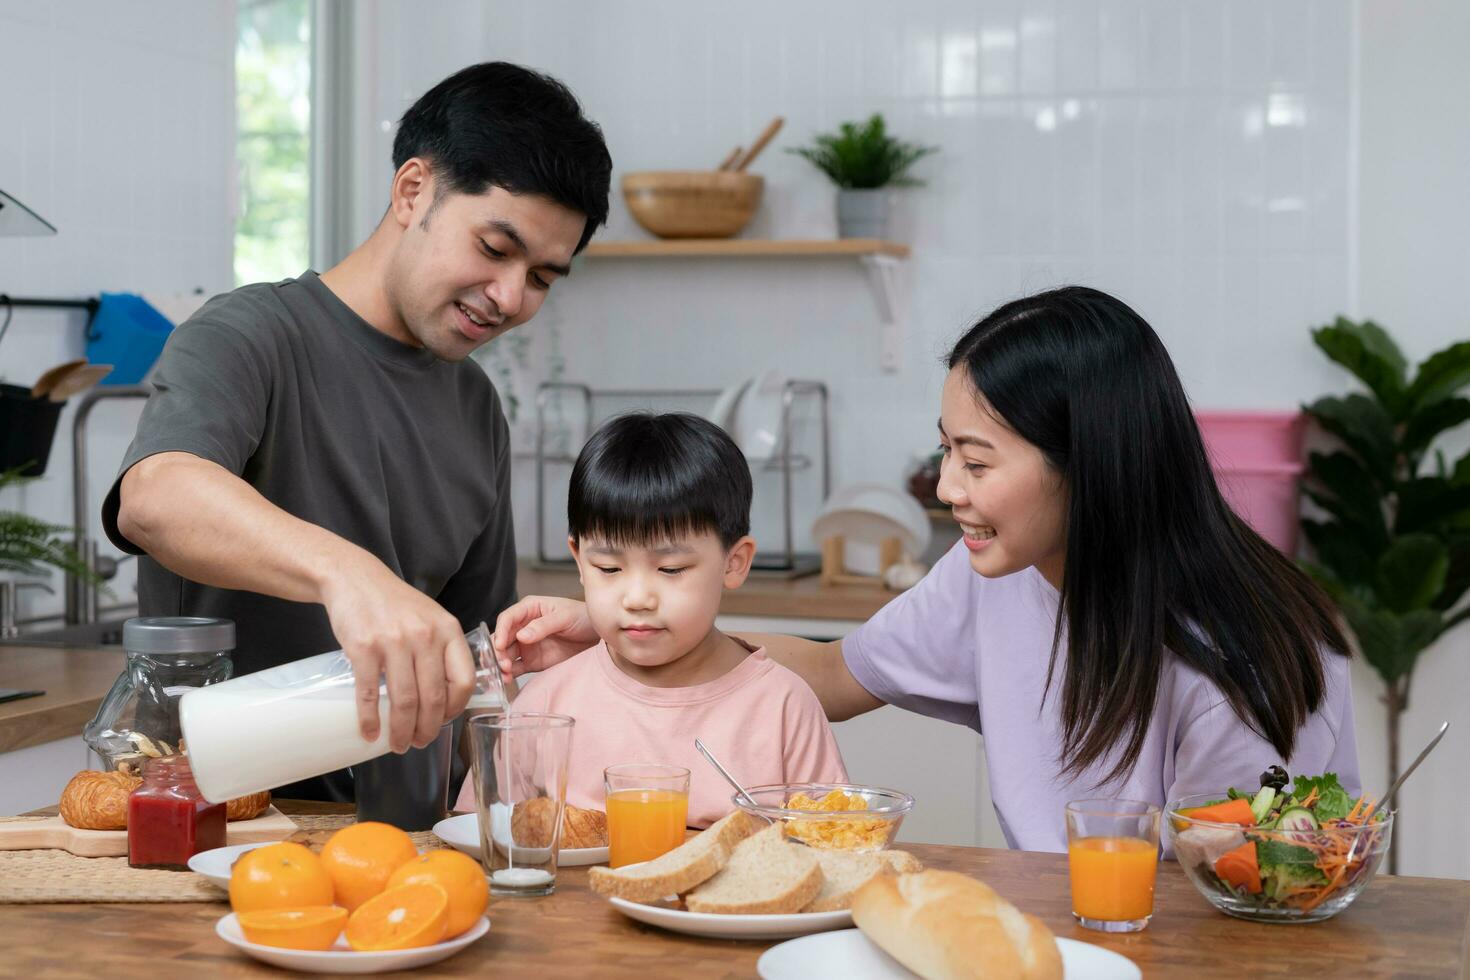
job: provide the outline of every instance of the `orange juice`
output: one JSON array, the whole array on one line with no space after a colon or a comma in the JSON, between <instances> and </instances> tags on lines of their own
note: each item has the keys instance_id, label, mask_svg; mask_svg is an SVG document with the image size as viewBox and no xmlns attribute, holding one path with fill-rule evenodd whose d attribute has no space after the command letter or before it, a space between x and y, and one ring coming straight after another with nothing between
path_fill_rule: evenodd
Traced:
<instances>
[{"instance_id":1,"label":"orange juice","mask_svg":"<svg viewBox=\"0 0 1470 980\"><path fill-rule=\"evenodd\" d=\"M1084 918L1107 921L1122 921L1144 919L1152 914L1154 889L1158 858L1157 847L1144 839L1128 837L1087 837L1072 840L1069 845L1069 863L1073 912Z\"/></svg>"},{"instance_id":2,"label":"orange juice","mask_svg":"<svg viewBox=\"0 0 1470 980\"><path fill-rule=\"evenodd\" d=\"M651 860L677 847L684 842L687 819L688 793L654 789L629 789L609 793L606 798L610 851L610 868Z\"/></svg>"}]
</instances>

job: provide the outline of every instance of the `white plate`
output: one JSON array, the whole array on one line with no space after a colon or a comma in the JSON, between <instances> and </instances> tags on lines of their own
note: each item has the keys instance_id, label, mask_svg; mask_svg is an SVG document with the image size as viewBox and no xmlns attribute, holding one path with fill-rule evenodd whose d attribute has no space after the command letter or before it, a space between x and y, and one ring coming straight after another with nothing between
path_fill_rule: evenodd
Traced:
<instances>
[{"instance_id":1,"label":"white plate","mask_svg":"<svg viewBox=\"0 0 1470 980\"><path fill-rule=\"evenodd\" d=\"M477 813L468 813L445 819L434 825L433 833L452 847L478 859L482 856ZM609 855L608 847L599 848L561 849L558 858L558 867L574 867L607 863ZM495 836L498 848L503 853L509 842L508 825L501 824L507 807L497 804L491 808L500 819L495 820ZM516 848L517 857L530 863L540 863L546 860L546 849Z\"/></svg>"},{"instance_id":2,"label":"white plate","mask_svg":"<svg viewBox=\"0 0 1470 980\"><path fill-rule=\"evenodd\" d=\"M787 939L851 926L852 918L849 910L778 915L767 914L743 915L696 913L674 908L666 904L656 905L633 902L612 896L608 901L623 914L637 921L682 933L698 936L731 939L760 940Z\"/></svg>"},{"instance_id":3,"label":"white plate","mask_svg":"<svg viewBox=\"0 0 1470 980\"><path fill-rule=\"evenodd\" d=\"M200 852L190 857L187 863L188 867L223 888L228 889L233 865L239 857L248 851L280 842L276 841L270 841L227 846Z\"/></svg>"},{"instance_id":4,"label":"white plate","mask_svg":"<svg viewBox=\"0 0 1470 980\"><path fill-rule=\"evenodd\" d=\"M297 971L332 974L367 974L411 969L444 960L481 938L490 930L490 921L485 917L460 936L435 945L404 950L373 952L353 951L340 935L333 949L325 951L309 951L291 950L252 943L245 939L235 914L231 913L217 921L216 932L219 937L253 957L269 964Z\"/></svg>"},{"instance_id":5,"label":"white plate","mask_svg":"<svg viewBox=\"0 0 1470 980\"><path fill-rule=\"evenodd\" d=\"M739 400L751 383L750 379L744 379L730 385L722 391L706 416L707 420L719 426L728 433L732 433L734 412Z\"/></svg>"},{"instance_id":6,"label":"white plate","mask_svg":"<svg viewBox=\"0 0 1470 980\"><path fill-rule=\"evenodd\" d=\"M754 461L768 460L780 454L786 435L782 425L784 376L775 370L770 370L751 381L736 403L730 429L732 436L748 459Z\"/></svg>"},{"instance_id":7,"label":"white plate","mask_svg":"<svg viewBox=\"0 0 1470 980\"><path fill-rule=\"evenodd\" d=\"M867 939L859 929L848 929L789 941L768 949L758 960L757 969L762 980L809 980L814 977L860 977L866 980L912 980L914 974ZM1141 971L1132 961L1121 955L1101 947L1071 939L1058 938L1056 942L1062 956L1065 980L1141 980Z\"/></svg>"}]
</instances>

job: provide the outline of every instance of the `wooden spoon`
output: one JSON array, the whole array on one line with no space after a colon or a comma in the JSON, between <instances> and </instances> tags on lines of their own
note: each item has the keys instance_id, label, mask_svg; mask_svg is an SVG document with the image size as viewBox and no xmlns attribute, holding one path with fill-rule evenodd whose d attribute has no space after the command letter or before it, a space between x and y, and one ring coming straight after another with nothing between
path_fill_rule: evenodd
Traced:
<instances>
[{"instance_id":1,"label":"wooden spoon","mask_svg":"<svg viewBox=\"0 0 1470 980\"><path fill-rule=\"evenodd\" d=\"M64 362L49 369L40 376L31 389L31 397L37 399L46 397L51 391L56 383L62 376L87 363L86 358Z\"/></svg>"},{"instance_id":2,"label":"wooden spoon","mask_svg":"<svg viewBox=\"0 0 1470 980\"><path fill-rule=\"evenodd\" d=\"M742 146L737 145L716 169L719 171L724 171L730 169L733 164L739 159L742 154L743 150Z\"/></svg>"},{"instance_id":3,"label":"wooden spoon","mask_svg":"<svg viewBox=\"0 0 1470 980\"><path fill-rule=\"evenodd\" d=\"M49 401L60 403L77 394L90 388L112 371L113 366L109 364L86 364L68 373L55 384L49 394Z\"/></svg>"},{"instance_id":4,"label":"wooden spoon","mask_svg":"<svg viewBox=\"0 0 1470 980\"><path fill-rule=\"evenodd\" d=\"M784 119L778 116L772 120L754 143L751 148L734 168L735 172L744 172L775 136L784 124Z\"/></svg>"}]
</instances>

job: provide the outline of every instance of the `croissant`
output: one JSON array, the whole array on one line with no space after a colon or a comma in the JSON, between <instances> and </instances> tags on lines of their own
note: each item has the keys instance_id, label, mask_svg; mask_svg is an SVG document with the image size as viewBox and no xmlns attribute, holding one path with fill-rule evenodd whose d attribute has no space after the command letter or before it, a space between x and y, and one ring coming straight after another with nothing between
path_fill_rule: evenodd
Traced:
<instances>
[{"instance_id":1,"label":"croissant","mask_svg":"<svg viewBox=\"0 0 1470 980\"><path fill-rule=\"evenodd\" d=\"M601 810L579 808L568 804L565 808L561 841L561 848L574 849L606 847L609 843L606 814Z\"/></svg>"},{"instance_id":2,"label":"croissant","mask_svg":"<svg viewBox=\"0 0 1470 980\"><path fill-rule=\"evenodd\" d=\"M548 797L539 797L516 804L512 812L511 827L512 840L519 846L532 847L545 847L550 843L556 803ZM583 809L567 804L564 809L560 847L566 849L576 849L608 846L606 815L602 811Z\"/></svg>"},{"instance_id":3,"label":"croissant","mask_svg":"<svg viewBox=\"0 0 1470 980\"><path fill-rule=\"evenodd\" d=\"M254 819L259 816L270 806L271 794L268 790L248 795L227 801L227 821L233 821Z\"/></svg>"},{"instance_id":4,"label":"croissant","mask_svg":"<svg viewBox=\"0 0 1470 980\"><path fill-rule=\"evenodd\" d=\"M74 775L64 789L60 801L60 815L66 824L79 829L102 830L124 830L127 825L128 800L131 793L142 781L140 777L117 771L104 772L85 770Z\"/></svg>"}]
</instances>

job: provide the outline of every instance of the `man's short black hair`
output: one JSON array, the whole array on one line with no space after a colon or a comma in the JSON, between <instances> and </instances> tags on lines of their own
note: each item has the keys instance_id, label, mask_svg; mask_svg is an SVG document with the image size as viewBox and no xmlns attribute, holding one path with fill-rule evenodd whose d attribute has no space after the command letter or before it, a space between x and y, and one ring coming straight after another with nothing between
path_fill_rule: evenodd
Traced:
<instances>
[{"instance_id":1,"label":"man's short black hair","mask_svg":"<svg viewBox=\"0 0 1470 980\"><path fill-rule=\"evenodd\" d=\"M441 81L413 104L401 118L392 149L395 171L414 156L428 159L439 183L439 192L481 193L494 185L516 194L540 194L587 216L586 223L577 251L581 252L598 226L606 224L612 162L599 127L582 115L580 104L565 85L546 75L506 62L490 62L469 66Z\"/></svg>"},{"instance_id":2,"label":"man's short black hair","mask_svg":"<svg viewBox=\"0 0 1470 980\"><path fill-rule=\"evenodd\" d=\"M616 417L600 427L582 449L572 471L568 504L569 534L579 541L593 536L618 545L645 545L713 530L727 549L748 533L753 481L745 456L726 432L714 423L693 414L636 412Z\"/></svg>"}]
</instances>

